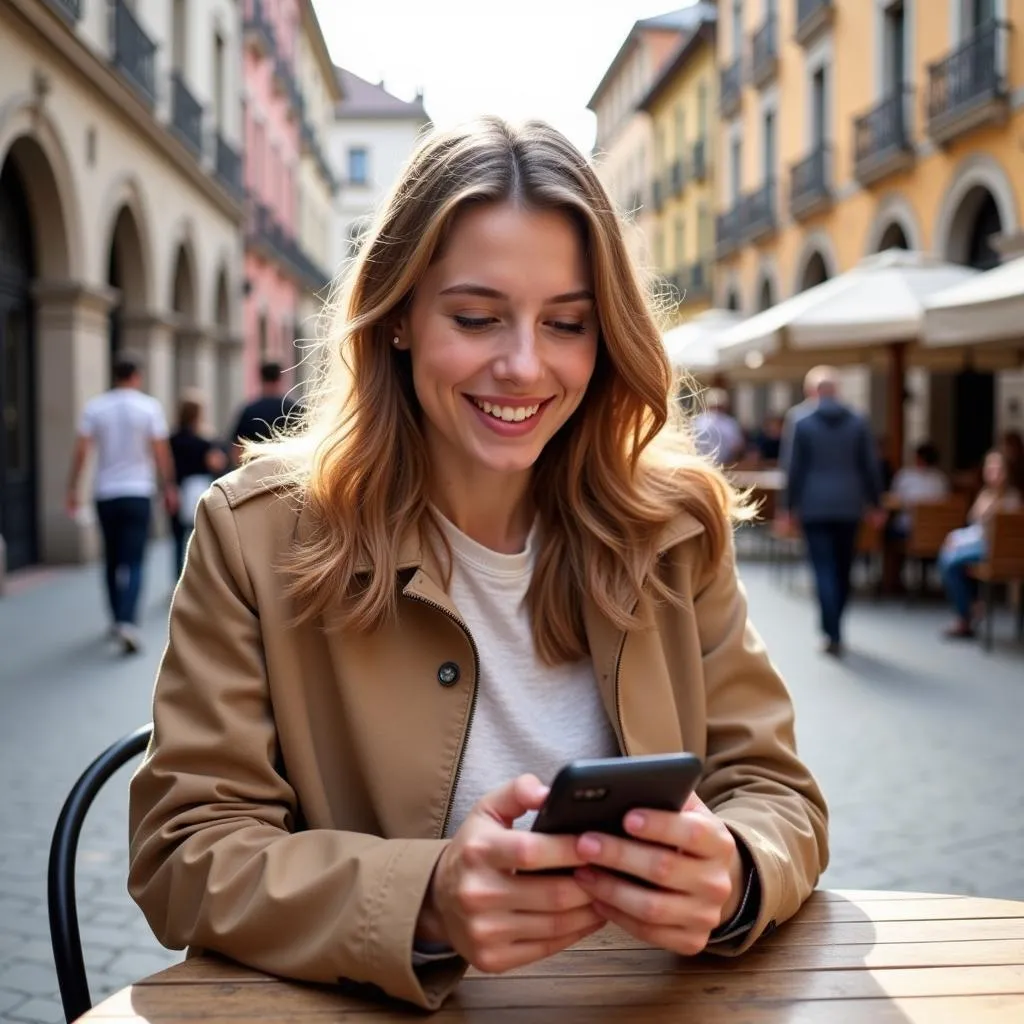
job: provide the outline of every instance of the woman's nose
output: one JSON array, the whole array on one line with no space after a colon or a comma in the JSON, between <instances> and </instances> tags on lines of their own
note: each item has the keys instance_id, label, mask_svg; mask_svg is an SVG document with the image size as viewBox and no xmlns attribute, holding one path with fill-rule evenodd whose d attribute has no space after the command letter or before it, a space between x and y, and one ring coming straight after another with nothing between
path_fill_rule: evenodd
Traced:
<instances>
[{"instance_id":1,"label":"woman's nose","mask_svg":"<svg viewBox=\"0 0 1024 1024\"><path fill-rule=\"evenodd\" d=\"M497 376L519 382L530 382L539 379L543 372L543 368L534 327L531 325L517 330L514 337L510 339L508 347L502 354L495 368Z\"/></svg>"}]
</instances>

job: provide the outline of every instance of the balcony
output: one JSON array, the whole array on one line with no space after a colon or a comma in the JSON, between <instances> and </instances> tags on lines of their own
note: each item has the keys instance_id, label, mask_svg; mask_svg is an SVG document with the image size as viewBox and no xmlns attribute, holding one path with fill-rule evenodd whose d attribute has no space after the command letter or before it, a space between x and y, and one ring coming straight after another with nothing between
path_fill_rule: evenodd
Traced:
<instances>
[{"instance_id":1,"label":"balcony","mask_svg":"<svg viewBox=\"0 0 1024 1024\"><path fill-rule=\"evenodd\" d=\"M203 116L203 107L193 96L185 84L181 73L176 71L171 74L172 113L171 124L176 133L197 157L201 155L203 146L202 132Z\"/></svg>"},{"instance_id":2,"label":"balcony","mask_svg":"<svg viewBox=\"0 0 1024 1024\"><path fill-rule=\"evenodd\" d=\"M651 188L652 206L655 212L660 212L664 204L664 192L662 182L660 178L652 179Z\"/></svg>"},{"instance_id":3,"label":"balcony","mask_svg":"<svg viewBox=\"0 0 1024 1024\"><path fill-rule=\"evenodd\" d=\"M262 254L266 259L276 262L287 273L309 290L320 290L329 284L330 276L305 254L297 242L275 219L269 207L259 202L253 202L250 206L246 234L246 241L248 245Z\"/></svg>"},{"instance_id":4,"label":"balcony","mask_svg":"<svg viewBox=\"0 0 1024 1024\"><path fill-rule=\"evenodd\" d=\"M268 57L272 55L276 49L276 42L273 28L264 11L262 0L246 0L243 18L243 32L246 43L251 46L259 56Z\"/></svg>"},{"instance_id":5,"label":"balcony","mask_svg":"<svg viewBox=\"0 0 1024 1024\"><path fill-rule=\"evenodd\" d=\"M757 242L774 233L777 227L775 208L775 181L769 177L762 187L744 196L742 208L742 229L744 241Z\"/></svg>"},{"instance_id":6,"label":"balcony","mask_svg":"<svg viewBox=\"0 0 1024 1024\"><path fill-rule=\"evenodd\" d=\"M914 154L910 137L907 113L913 93L911 89L905 87L892 94L871 110L854 120L854 174L859 183L866 186L913 164Z\"/></svg>"},{"instance_id":7,"label":"balcony","mask_svg":"<svg viewBox=\"0 0 1024 1024\"><path fill-rule=\"evenodd\" d=\"M832 201L832 158L831 147L827 144L818 144L809 155L791 168L790 197L790 211L794 219L804 219L830 206Z\"/></svg>"},{"instance_id":8,"label":"balcony","mask_svg":"<svg viewBox=\"0 0 1024 1024\"><path fill-rule=\"evenodd\" d=\"M709 263L704 261L698 261L689 265L686 269L685 274L687 297L693 300L703 300L710 296L711 290L711 268Z\"/></svg>"},{"instance_id":9,"label":"balcony","mask_svg":"<svg viewBox=\"0 0 1024 1024\"><path fill-rule=\"evenodd\" d=\"M716 217L716 255L720 258L730 254L738 248L743 240L742 226L743 220L743 197L737 197L732 208Z\"/></svg>"},{"instance_id":10,"label":"balcony","mask_svg":"<svg viewBox=\"0 0 1024 1024\"><path fill-rule=\"evenodd\" d=\"M144 101L151 106L156 103L154 70L156 46L149 38L124 0L113 0L113 64L129 82Z\"/></svg>"},{"instance_id":11,"label":"balcony","mask_svg":"<svg viewBox=\"0 0 1024 1024\"><path fill-rule=\"evenodd\" d=\"M1006 24L990 21L961 46L939 62L929 65L929 87L927 103L928 133L936 143L945 144L957 137L980 126L1006 121L1009 111L1009 93L1003 72L1006 49Z\"/></svg>"},{"instance_id":12,"label":"balcony","mask_svg":"<svg viewBox=\"0 0 1024 1024\"><path fill-rule=\"evenodd\" d=\"M241 156L217 133L216 138L215 169L216 176L227 190L237 197L241 195L242 190L241 167Z\"/></svg>"},{"instance_id":13,"label":"balcony","mask_svg":"<svg viewBox=\"0 0 1024 1024\"><path fill-rule=\"evenodd\" d=\"M797 0L797 25L795 35L797 43L804 47L809 46L824 30L832 25L835 17L835 9L833 0Z\"/></svg>"},{"instance_id":14,"label":"balcony","mask_svg":"<svg viewBox=\"0 0 1024 1024\"><path fill-rule=\"evenodd\" d=\"M82 13L82 0L47 0L49 6L66 21L72 25L76 24L80 21Z\"/></svg>"},{"instance_id":15,"label":"balcony","mask_svg":"<svg viewBox=\"0 0 1024 1024\"><path fill-rule=\"evenodd\" d=\"M742 58L736 58L731 64L723 68L720 73L720 112L723 117L731 117L739 110L742 87Z\"/></svg>"},{"instance_id":16,"label":"balcony","mask_svg":"<svg viewBox=\"0 0 1024 1024\"><path fill-rule=\"evenodd\" d=\"M670 184L671 192L674 197L678 197L682 195L685 186L684 165L682 159L678 159L673 162L670 171Z\"/></svg>"},{"instance_id":17,"label":"balcony","mask_svg":"<svg viewBox=\"0 0 1024 1024\"><path fill-rule=\"evenodd\" d=\"M779 49L776 16L769 14L762 26L751 36L751 81L756 88L763 88L775 77L778 66Z\"/></svg>"},{"instance_id":18,"label":"balcony","mask_svg":"<svg viewBox=\"0 0 1024 1024\"><path fill-rule=\"evenodd\" d=\"M692 179L697 182L702 182L706 180L707 174L707 145L705 139L701 139L694 142L691 151L691 156L689 172Z\"/></svg>"}]
</instances>

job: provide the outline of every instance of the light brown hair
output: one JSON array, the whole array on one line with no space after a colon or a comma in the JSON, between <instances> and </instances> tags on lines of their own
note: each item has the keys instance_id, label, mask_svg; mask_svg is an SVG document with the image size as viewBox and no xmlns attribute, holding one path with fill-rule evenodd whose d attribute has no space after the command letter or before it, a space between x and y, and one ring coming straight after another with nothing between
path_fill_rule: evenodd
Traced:
<instances>
[{"instance_id":1,"label":"light brown hair","mask_svg":"<svg viewBox=\"0 0 1024 1024\"><path fill-rule=\"evenodd\" d=\"M679 601L654 571L659 531L685 507L704 524L709 557L717 561L726 547L732 518L749 514L720 472L695 455L675 397L677 389L647 293L626 250L618 217L593 168L566 138L547 124L532 121L517 129L494 117L469 126L424 136L365 239L338 294L320 382L311 394L301 434L254 448L283 459L286 477L299 491L316 525L310 538L297 545L287 565L301 620L316 616L340 593L340 625L364 632L378 627L397 612L397 539L413 531L444 544L428 499L430 468L408 356L392 347L393 327L407 307L417 283L445 241L456 215L471 204L512 202L530 209L563 211L581 231L596 298L600 338L596 368L580 408L543 451L534 469L534 496L543 539L528 597L537 652L548 663L572 661L588 653L582 614L585 593L616 626L628 629L640 624L635 611L645 584L658 598Z\"/></svg>"}]
</instances>

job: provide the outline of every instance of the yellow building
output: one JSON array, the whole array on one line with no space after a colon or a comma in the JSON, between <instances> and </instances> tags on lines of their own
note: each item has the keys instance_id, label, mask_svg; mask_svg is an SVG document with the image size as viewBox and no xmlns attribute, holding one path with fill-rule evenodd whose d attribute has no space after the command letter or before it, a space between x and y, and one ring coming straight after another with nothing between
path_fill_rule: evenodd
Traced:
<instances>
[{"instance_id":1,"label":"yellow building","mask_svg":"<svg viewBox=\"0 0 1024 1024\"><path fill-rule=\"evenodd\" d=\"M715 296L718 303L750 314L851 267L864 256L891 247L917 249L960 263L987 269L1024 243L1024 0L723 0L719 9L718 39L720 118ZM974 459L996 430L1020 425L1024 392L1019 353L991 351L934 353L912 351L906 415L908 442L927 435L950 448L948 462L960 464ZM869 351L856 357L863 365L849 374L847 393L881 425L886 407L884 362ZM778 387L740 395L741 417L753 422L792 399L792 389ZM759 371L760 377L796 377L806 364L785 353ZM953 438L950 424L959 421L970 436Z\"/></svg>"},{"instance_id":2,"label":"yellow building","mask_svg":"<svg viewBox=\"0 0 1024 1024\"><path fill-rule=\"evenodd\" d=\"M627 243L634 258L643 266L651 260L648 246L653 216L650 192L653 150L653 132L650 116L638 109L638 105L682 41L709 13L714 14L714 4L698 3L685 8L636 22L603 76L587 106L596 114L597 125L594 158L600 177L628 224Z\"/></svg>"},{"instance_id":3,"label":"yellow building","mask_svg":"<svg viewBox=\"0 0 1024 1024\"><path fill-rule=\"evenodd\" d=\"M712 268L715 242L714 231L713 143L717 135L717 78L715 44L715 11L710 9L684 39L637 108L650 116L653 141L653 163L648 195L653 218L647 226L651 265L681 296L677 319L687 319L710 306L712 293Z\"/></svg>"}]
</instances>

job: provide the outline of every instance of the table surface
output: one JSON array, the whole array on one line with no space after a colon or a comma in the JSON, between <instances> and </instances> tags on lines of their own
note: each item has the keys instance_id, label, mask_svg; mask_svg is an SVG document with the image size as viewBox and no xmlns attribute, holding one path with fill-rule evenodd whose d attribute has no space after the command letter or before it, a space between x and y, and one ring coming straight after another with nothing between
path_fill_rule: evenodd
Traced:
<instances>
[{"instance_id":1,"label":"table surface","mask_svg":"<svg viewBox=\"0 0 1024 1024\"><path fill-rule=\"evenodd\" d=\"M483 976L471 970L443 1008L428 1019L439 1024L531 1024L535 1022L661 1024L825 1024L922 1024L1020 1024L1024 1019L1024 902L914 893L859 891L817 891L796 917L735 960L707 955L687 960L640 944L622 932L609 928L570 950L504 976ZM422 1013L393 1002L353 997L330 987L286 982L213 957L196 957L111 996L82 1019L90 1024L264 1021L376 1024L425 1019Z\"/></svg>"},{"instance_id":2,"label":"table surface","mask_svg":"<svg viewBox=\"0 0 1024 1024\"><path fill-rule=\"evenodd\" d=\"M729 469L726 474L736 487L767 491L780 491L785 489L786 483L786 474L780 469Z\"/></svg>"}]
</instances>

